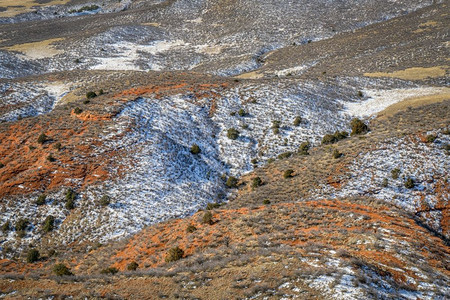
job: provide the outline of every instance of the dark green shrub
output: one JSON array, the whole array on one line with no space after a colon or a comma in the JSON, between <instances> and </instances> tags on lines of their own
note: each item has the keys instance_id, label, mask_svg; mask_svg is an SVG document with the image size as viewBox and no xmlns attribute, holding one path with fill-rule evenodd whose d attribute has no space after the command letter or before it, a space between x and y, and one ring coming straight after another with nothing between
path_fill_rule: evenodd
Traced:
<instances>
[{"instance_id":1,"label":"dark green shrub","mask_svg":"<svg viewBox=\"0 0 450 300\"><path fill-rule=\"evenodd\" d=\"M333 158L338 159L336 158L340 158L343 154L341 152L340 153L338 149L334 149L332 154Z\"/></svg>"},{"instance_id":2,"label":"dark green shrub","mask_svg":"<svg viewBox=\"0 0 450 300\"><path fill-rule=\"evenodd\" d=\"M246 113L245 110L241 108L238 112L239 116L243 117L247 115L247 111Z\"/></svg>"},{"instance_id":3,"label":"dark green shrub","mask_svg":"<svg viewBox=\"0 0 450 300\"><path fill-rule=\"evenodd\" d=\"M44 194L41 194L36 201L35 204L39 206L44 205L46 201L46 197L48 197Z\"/></svg>"},{"instance_id":4,"label":"dark green shrub","mask_svg":"<svg viewBox=\"0 0 450 300\"><path fill-rule=\"evenodd\" d=\"M101 274L109 274L113 275L117 273L118 273L119 270L117 268L113 267L109 267L107 268L106 268L100 271Z\"/></svg>"},{"instance_id":5,"label":"dark green shrub","mask_svg":"<svg viewBox=\"0 0 450 300\"><path fill-rule=\"evenodd\" d=\"M426 140L427 143L433 143L437 138L437 136L435 135L429 134L431 135L427 135Z\"/></svg>"},{"instance_id":6,"label":"dark green shrub","mask_svg":"<svg viewBox=\"0 0 450 300\"><path fill-rule=\"evenodd\" d=\"M299 126L301 124L302 120L303 119L299 116L297 116L294 120L293 125L295 126Z\"/></svg>"},{"instance_id":7,"label":"dark green shrub","mask_svg":"<svg viewBox=\"0 0 450 300\"><path fill-rule=\"evenodd\" d=\"M196 144L193 144L191 147L190 152L195 155L200 153L201 151L200 147Z\"/></svg>"},{"instance_id":8,"label":"dark green shrub","mask_svg":"<svg viewBox=\"0 0 450 300\"><path fill-rule=\"evenodd\" d=\"M197 230L197 228L193 225L192 224L187 226L186 231L189 233L191 233Z\"/></svg>"},{"instance_id":9,"label":"dark green shrub","mask_svg":"<svg viewBox=\"0 0 450 300\"><path fill-rule=\"evenodd\" d=\"M244 128L244 130L249 128L249 125L248 124L244 124L240 127L242 127L243 130Z\"/></svg>"},{"instance_id":10,"label":"dark green shrub","mask_svg":"<svg viewBox=\"0 0 450 300\"><path fill-rule=\"evenodd\" d=\"M76 193L73 191L74 190L70 188L66 190L65 197L66 201L73 200L77 199L76 198Z\"/></svg>"},{"instance_id":11,"label":"dark green shrub","mask_svg":"<svg viewBox=\"0 0 450 300\"><path fill-rule=\"evenodd\" d=\"M73 275L73 274L67 266L61 263L59 264L54 265L53 270L54 274L58 276L63 276L67 275L68 276Z\"/></svg>"},{"instance_id":12,"label":"dark green shrub","mask_svg":"<svg viewBox=\"0 0 450 300\"><path fill-rule=\"evenodd\" d=\"M54 229L54 225L55 219L54 217L50 215L49 217L48 215L44 221L43 228L44 232L49 232L53 230Z\"/></svg>"},{"instance_id":13,"label":"dark green shrub","mask_svg":"<svg viewBox=\"0 0 450 300\"><path fill-rule=\"evenodd\" d=\"M90 100L86 99L83 101L83 104L89 104L90 102Z\"/></svg>"},{"instance_id":14,"label":"dark green shrub","mask_svg":"<svg viewBox=\"0 0 450 300\"><path fill-rule=\"evenodd\" d=\"M273 128L273 133L276 135L278 135L280 132L279 128Z\"/></svg>"},{"instance_id":15,"label":"dark green shrub","mask_svg":"<svg viewBox=\"0 0 450 300\"><path fill-rule=\"evenodd\" d=\"M298 151L300 155L309 155L310 144L309 141L308 141L301 143L301 144Z\"/></svg>"},{"instance_id":16,"label":"dark green shrub","mask_svg":"<svg viewBox=\"0 0 450 300\"><path fill-rule=\"evenodd\" d=\"M274 158L269 158L267 162L269 164L273 163L275 160Z\"/></svg>"},{"instance_id":17,"label":"dark green shrub","mask_svg":"<svg viewBox=\"0 0 450 300\"><path fill-rule=\"evenodd\" d=\"M202 222L205 224L207 224L212 225L213 223L212 215L211 211L206 211L203 216L202 218Z\"/></svg>"},{"instance_id":18,"label":"dark green shrub","mask_svg":"<svg viewBox=\"0 0 450 300\"><path fill-rule=\"evenodd\" d=\"M0 162L0 168L2 168L6 166L4 164Z\"/></svg>"},{"instance_id":19,"label":"dark green shrub","mask_svg":"<svg viewBox=\"0 0 450 300\"><path fill-rule=\"evenodd\" d=\"M275 121L272 121L272 129L275 129L280 128L281 122L277 120L273 120Z\"/></svg>"},{"instance_id":20,"label":"dark green shrub","mask_svg":"<svg viewBox=\"0 0 450 300\"><path fill-rule=\"evenodd\" d=\"M59 150L63 147L62 146L60 142L59 142L54 145L54 149Z\"/></svg>"},{"instance_id":21,"label":"dark green shrub","mask_svg":"<svg viewBox=\"0 0 450 300\"><path fill-rule=\"evenodd\" d=\"M384 178L381 185L383 187L388 187L388 179L386 178Z\"/></svg>"},{"instance_id":22,"label":"dark green shrub","mask_svg":"<svg viewBox=\"0 0 450 300\"><path fill-rule=\"evenodd\" d=\"M104 94L104 90L102 89L100 89L99 92L98 96L99 95L103 95Z\"/></svg>"},{"instance_id":23,"label":"dark green shrub","mask_svg":"<svg viewBox=\"0 0 450 300\"><path fill-rule=\"evenodd\" d=\"M393 179L398 179L400 174L400 169L396 168L395 168L391 171L391 175Z\"/></svg>"},{"instance_id":24,"label":"dark green shrub","mask_svg":"<svg viewBox=\"0 0 450 300\"><path fill-rule=\"evenodd\" d=\"M227 130L227 136L229 139L236 140L239 136L240 132L238 131L234 128L231 128Z\"/></svg>"},{"instance_id":25,"label":"dark green shrub","mask_svg":"<svg viewBox=\"0 0 450 300\"><path fill-rule=\"evenodd\" d=\"M43 132L38 138L37 142L40 144L44 144L47 140L48 138Z\"/></svg>"},{"instance_id":26,"label":"dark green shrub","mask_svg":"<svg viewBox=\"0 0 450 300\"><path fill-rule=\"evenodd\" d=\"M78 114L82 113L83 110L78 107L77 106L74 110L75 115L76 114Z\"/></svg>"},{"instance_id":27,"label":"dark green shrub","mask_svg":"<svg viewBox=\"0 0 450 300\"><path fill-rule=\"evenodd\" d=\"M27 219L22 218L18 220L15 226L15 230L18 232L19 231L25 231L27 228L29 224L29 220Z\"/></svg>"},{"instance_id":28,"label":"dark green shrub","mask_svg":"<svg viewBox=\"0 0 450 300\"><path fill-rule=\"evenodd\" d=\"M267 205L271 203L270 200L266 199L263 201L263 204Z\"/></svg>"},{"instance_id":29,"label":"dark green shrub","mask_svg":"<svg viewBox=\"0 0 450 300\"><path fill-rule=\"evenodd\" d=\"M358 91L358 95L360 98L364 97L364 95L362 91Z\"/></svg>"},{"instance_id":30,"label":"dark green shrub","mask_svg":"<svg viewBox=\"0 0 450 300\"><path fill-rule=\"evenodd\" d=\"M218 203L208 203L206 207L207 210L212 210L216 208L219 208L220 206L220 204Z\"/></svg>"},{"instance_id":31,"label":"dark green shrub","mask_svg":"<svg viewBox=\"0 0 450 300\"><path fill-rule=\"evenodd\" d=\"M229 176L226 182L226 186L229 188L236 188L238 185L238 180L237 178L233 176Z\"/></svg>"},{"instance_id":32,"label":"dark green shrub","mask_svg":"<svg viewBox=\"0 0 450 300\"><path fill-rule=\"evenodd\" d=\"M350 124L352 129L351 134L352 135L364 134L368 132L369 130L368 126L358 118L353 118L355 119L352 119Z\"/></svg>"},{"instance_id":33,"label":"dark green shrub","mask_svg":"<svg viewBox=\"0 0 450 300\"><path fill-rule=\"evenodd\" d=\"M252 164L254 165L258 163L258 162L257 158L253 158L251 161Z\"/></svg>"},{"instance_id":34,"label":"dark green shrub","mask_svg":"<svg viewBox=\"0 0 450 300\"><path fill-rule=\"evenodd\" d=\"M99 202L101 206L108 206L110 203L110 197L106 195L103 195L100 200Z\"/></svg>"},{"instance_id":35,"label":"dark green shrub","mask_svg":"<svg viewBox=\"0 0 450 300\"><path fill-rule=\"evenodd\" d=\"M65 197L66 199L65 208L70 210L74 208L75 206L76 193L70 188L66 191Z\"/></svg>"},{"instance_id":36,"label":"dark green shrub","mask_svg":"<svg viewBox=\"0 0 450 300\"><path fill-rule=\"evenodd\" d=\"M95 93L96 92L90 91L86 93L86 97L87 99L91 99L97 97L97 94Z\"/></svg>"},{"instance_id":37,"label":"dark green shrub","mask_svg":"<svg viewBox=\"0 0 450 300\"><path fill-rule=\"evenodd\" d=\"M281 159L285 159L290 157L293 153L288 151L289 152L282 153L277 156L277 158L281 160Z\"/></svg>"},{"instance_id":38,"label":"dark green shrub","mask_svg":"<svg viewBox=\"0 0 450 300\"><path fill-rule=\"evenodd\" d=\"M131 271L135 271L138 267L139 265L134 261L132 262L127 265L127 270Z\"/></svg>"},{"instance_id":39,"label":"dark green shrub","mask_svg":"<svg viewBox=\"0 0 450 300\"><path fill-rule=\"evenodd\" d=\"M166 262L171 262L179 260L184 257L184 251L180 248L178 246L172 248L168 251L166 256L165 259Z\"/></svg>"},{"instance_id":40,"label":"dark green shrub","mask_svg":"<svg viewBox=\"0 0 450 300\"><path fill-rule=\"evenodd\" d=\"M338 132L340 131L337 131L333 134L326 134L322 139L322 144L332 144L344 139L348 137L348 133L344 131Z\"/></svg>"},{"instance_id":41,"label":"dark green shrub","mask_svg":"<svg viewBox=\"0 0 450 300\"><path fill-rule=\"evenodd\" d=\"M262 185L263 184L261 179L260 177L256 177L252 179L252 188L256 188Z\"/></svg>"},{"instance_id":42,"label":"dark green shrub","mask_svg":"<svg viewBox=\"0 0 450 300\"><path fill-rule=\"evenodd\" d=\"M7 221L1 226L1 230L3 233L7 233L11 228L11 224L9 220Z\"/></svg>"},{"instance_id":43,"label":"dark green shrub","mask_svg":"<svg viewBox=\"0 0 450 300\"><path fill-rule=\"evenodd\" d=\"M50 163L51 162L57 161L56 160L51 153L47 156L46 160L47 159Z\"/></svg>"},{"instance_id":44,"label":"dark green shrub","mask_svg":"<svg viewBox=\"0 0 450 300\"><path fill-rule=\"evenodd\" d=\"M75 204L73 200L68 200L67 202L66 200L65 207L66 209L71 210L75 208Z\"/></svg>"},{"instance_id":45,"label":"dark green shrub","mask_svg":"<svg viewBox=\"0 0 450 300\"><path fill-rule=\"evenodd\" d=\"M294 170L290 169L286 170L285 170L283 174L283 178L285 178L285 179L293 177Z\"/></svg>"},{"instance_id":46,"label":"dark green shrub","mask_svg":"<svg viewBox=\"0 0 450 300\"><path fill-rule=\"evenodd\" d=\"M40 256L40 254L38 250L34 249L30 249L27 254L27 258L26 259L28 263L33 263L39 260Z\"/></svg>"},{"instance_id":47,"label":"dark green shrub","mask_svg":"<svg viewBox=\"0 0 450 300\"><path fill-rule=\"evenodd\" d=\"M410 177L408 177L404 184L406 188L411 189L415 187L415 183L413 179Z\"/></svg>"},{"instance_id":48,"label":"dark green shrub","mask_svg":"<svg viewBox=\"0 0 450 300\"><path fill-rule=\"evenodd\" d=\"M236 112L230 112L230 116L235 116L236 114Z\"/></svg>"}]
</instances>

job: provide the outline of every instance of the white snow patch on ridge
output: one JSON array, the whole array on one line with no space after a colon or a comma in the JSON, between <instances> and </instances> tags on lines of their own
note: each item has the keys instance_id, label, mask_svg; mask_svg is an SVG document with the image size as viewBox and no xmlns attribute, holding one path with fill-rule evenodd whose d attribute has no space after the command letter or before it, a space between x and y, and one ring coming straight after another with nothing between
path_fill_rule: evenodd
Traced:
<instances>
[{"instance_id":1,"label":"white snow patch on ridge","mask_svg":"<svg viewBox=\"0 0 450 300\"><path fill-rule=\"evenodd\" d=\"M361 102L353 103L344 103L346 111L349 114L358 117L366 117L374 115L382 111L391 105L400 102L409 98L413 98L441 93L447 88L427 87L419 87L421 88L397 89L386 90L372 89L368 89L364 90L364 94L368 96L369 99Z\"/></svg>"}]
</instances>

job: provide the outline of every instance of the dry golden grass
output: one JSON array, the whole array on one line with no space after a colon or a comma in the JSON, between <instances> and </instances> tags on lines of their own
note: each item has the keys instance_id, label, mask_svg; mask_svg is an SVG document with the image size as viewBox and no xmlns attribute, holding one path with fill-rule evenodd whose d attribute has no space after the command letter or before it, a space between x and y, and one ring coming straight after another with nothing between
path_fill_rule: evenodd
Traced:
<instances>
[{"instance_id":1,"label":"dry golden grass","mask_svg":"<svg viewBox=\"0 0 450 300\"><path fill-rule=\"evenodd\" d=\"M409 107L418 107L424 105L440 102L447 100L450 100L450 88L443 88L443 90L440 90L439 93L420 97L408 98L400 102L394 104L388 107L377 115L380 117L392 116L396 113L405 109Z\"/></svg>"},{"instance_id":2,"label":"dry golden grass","mask_svg":"<svg viewBox=\"0 0 450 300\"><path fill-rule=\"evenodd\" d=\"M384 77L397 78L407 80L422 80L428 78L434 78L441 77L445 76L449 66L437 66L435 67L431 67L427 68L417 67L410 68L403 70L397 71L390 73L379 72L371 73L364 73L364 76L369 77Z\"/></svg>"},{"instance_id":3,"label":"dry golden grass","mask_svg":"<svg viewBox=\"0 0 450 300\"><path fill-rule=\"evenodd\" d=\"M27 43L14 45L12 46L2 48L9 51L14 51L19 52L30 58L36 59L52 57L58 54L63 53L63 51L54 48L53 43L64 40L62 38L56 38L52 39L44 40L43 41Z\"/></svg>"},{"instance_id":4,"label":"dry golden grass","mask_svg":"<svg viewBox=\"0 0 450 300\"><path fill-rule=\"evenodd\" d=\"M32 0L23 0L19 1L15 0L0 0L0 7L6 7L7 9L6 11L0 12L0 17L13 17L19 14L28 12L33 11L32 7L41 6L62 5L68 3L70 0L52 0L46 3L41 4Z\"/></svg>"}]
</instances>

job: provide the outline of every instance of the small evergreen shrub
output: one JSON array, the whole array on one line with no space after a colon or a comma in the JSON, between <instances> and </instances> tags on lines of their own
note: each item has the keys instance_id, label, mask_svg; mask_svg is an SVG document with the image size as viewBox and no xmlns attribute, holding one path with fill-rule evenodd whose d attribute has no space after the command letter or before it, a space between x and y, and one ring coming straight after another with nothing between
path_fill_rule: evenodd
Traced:
<instances>
[{"instance_id":1,"label":"small evergreen shrub","mask_svg":"<svg viewBox=\"0 0 450 300\"><path fill-rule=\"evenodd\" d=\"M288 151L289 152L282 153L277 156L277 158L281 160L281 159L285 159L290 157L293 153Z\"/></svg>"},{"instance_id":2,"label":"small evergreen shrub","mask_svg":"<svg viewBox=\"0 0 450 300\"><path fill-rule=\"evenodd\" d=\"M127 266L127 270L132 271L133 271L137 270L138 266L139 266L137 262L134 261L130 263Z\"/></svg>"},{"instance_id":3,"label":"small evergreen shrub","mask_svg":"<svg viewBox=\"0 0 450 300\"><path fill-rule=\"evenodd\" d=\"M180 248L178 246L172 248L168 251L166 256L165 259L166 262L173 262L181 259L184 255L184 251Z\"/></svg>"},{"instance_id":4,"label":"small evergreen shrub","mask_svg":"<svg viewBox=\"0 0 450 300\"><path fill-rule=\"evenodd\" d=\"M270 128L275 129L279 129L281 124L282 123L278 120L274 120L273 122L272 120L272 127Z\"/></svg>"},{"instance_id":5,"label":"small evergreen shrub","mask_svg":"<svg viewBox=\"0 0 450 300\"><path fill-rule=\"evenodd\" d=\"M99 204L100 202L100 205L104 207L109 205L110 203L110 197L107 195L103 195L100 199Z\"/></svg>"},{"instance_id":6,"label":"small evergreen shrub","mask_svg":"<svg viewBox=\"0 0 450 300\"><path fill-rule=\"evenodd\" d=\"M50 163L51 162L57 161L56 160L51 153L47 156L46 160L47 159Z\"/></svg>"},{"instance_id":7,"label":"small evergreen shrub","mask_svg":"<svg viewBox=\"0 0 450 300\"><path fill-rule=\"evenodd\" d=\"M353 118L355 119L352 119L350 124L352 129L351 133L352 137L354 135L364 134L368 132L369 130L368 126L358 118Z\"/></svg>"},{"instance_id":8,"label":"small evergreen shrub","mask_svg":"<svg viewBox=\"0 0 450 300\"><path fill-rule=\"evenodd\" d=\"M273 133L276 135L278 135L280 132L279 128L273 128Z\"/></svg>"},{"instance_id":9,"label":"small evergreen shrub","mask_svg":"<svg viewBox=\"0 0 450 300\"><path fill-rule=\"evenodd\" d=\"M186 230L188 233L192 233L198 229L193 225L191 224L192 225L188 225L186 229Z\"/></svg>"},{"instance_id":10,"label":"small evergreen shrub","mask_svg":"<svg viewBox=\"0 0 450 300\"><path fill-rule=\"evenodd\" d=\"M258 162L257 158L253 158L251 161L252 164L254 165L258 163Z\"/></svg>"},{"instance_id":11,"label":"small evergreen shrub","mask_svg":"<svg viewBox=\"0 0 450 300\"><path fill-rule=\"evenodd\" d=\"M415 183L413 179L410 177L408 177L404 184L406 188L411 189L415 187Z\"/></svg>"},{"instance_id":12,"label":"small evergreen shrub","mask_svg":"<svg viewBox=\"0 0 450 300\"><path fill-rule=\"evenodd\" d=\"M243 117L247 115L247 111L246 113L245 110L241 108L238 112L239 116Z\"/></svg>"},{"instance_id":13,"label":"small evergreen shrub","mask_svg":"<svg viewBox=\"0 0 450 300\"><path fill-rule=\"evenodd\" d=\"M391 171L391 175L393 179L398 179L400 174L400 169L396 168L395 168Z\"/></svg>"},{"instance_id":14,"label":"small evergreen shrub","mask_svg":"<svg viewBox=\"0 0 450 300\"><path fill-rule=\"evenodd\" d=\"M199 154L201 151L200 147L197 144L193 144L191 147L190 152L195 155Z\"/></svg>"},{"instance_id":15,"label":"small evergreen shrub","mask_svg":"<svg viewBox=\"0 0 450 300\"><path fill-rule=\"evenodd\" d=\"M326 134L322 139L322 144L332 144L344 139L348 137L348 133L344 131L338 132L340 131L337 131L333 134Z\"/></svg>"},{"instance_id":16,"label":"small evergreen shrub","mask_svg":"<svg viewBox=\"0 0 450 300\"><path fill-rule=\"evenodd\" d=\"M91 91L90 91L86 93L86 99L91 99L97 97L97 94L95 92Z\"/></svg>"},{"instance_id":17,"label":"small evergreen shrub","mask_svg":"<svg viewBox=\"0 0 450 300\"><path fill-rule=\"evenodd\" d=\"M298 151L300 155L309 155L310 144L309 141L305 141L307 142L302 142L300 146Z\"/></svg>"},{"instance_id":18,"label":"small evergreen shrub","mask_svg":"<svg viewBox=\"0 0 450 300\"><path fill-rule=\"evenodd\" d=\"M334 149L332 154L333 158L338 159L336 158L340 158L343 154L341 152L340 153L338 149Z\"/></svg>"},{"instance_id":19,"label":"small evergreen shrub","mask_svg":"<svg viewBox=\"0 0 450 300\"><path fill-rule=\"evenodd\" d=\"M231 128L227 130L227 136L229 139L236 140L239 136L240 132L238 131L234 128Z\"/></svg>"},{"instance_id":20,"label":"small evergreen shrub","mask_svg":"<svg viewBox=\"0 0 450 300\"><path fill-rule=\"evenodd\" d=\"M41 194L35 202L35 204L39 206L44 205L46 201L46 196L47 198L46 194Z\"/></svg>"},{"instance_id":21,"label":"small evergreen shrub","mask_svg":"<svg viewBox=\"0 0 450 300\"><path fill-rule=\"evenodd\" d=\"M4 164L0 162L0 168L2 168L6 166Z\"/></svg>"},{"instance_id":22,"label":"small evergreen shrub","mask_svg":"<svg viewBox=\"0 0 450 300\"><path fill-rule=\"evenodd\" d=\"M63 147L62 146L60 142L59 142L54 145L54 149L59 150Z\"/></svg>"},{"instance_id":23,"label":"small evergreen shrub","mask_svg":"<svg viewBox=\"0 0 450 300\"><path fill-rule=\"evenodd\" d=\"M435 135L429 134L431 135L427 135L426 140L427 143L433 143L437 138L437 136Z\"/></svg>"},{"instance_id":24,"label":"small evergreen shrub","mask_svg":"<svg viewBox=\"0 0 450 300\"><path fill-rule=\"evenodd\" d=\"M67 266L61 263L59 264L54 265L53 270L54 274L58 276L68 276L73 275L73 274Z\"/></svg>"},{"instance_id":25,"label":"small evergreen shrub","mask_svg":"<svg viewBox=\"0 0 450 300\"><path fill-rule=\"evenodd\" d=\"M83 110L81 108L77 107L74 109L74 113L77 114L83 113L82 112Z\"/></svg>"},{"instance_id":26,"label":"small evergreen shrub","mask_svg":"<svg viewBox=\"0 0 450 300\"><path fill-rule=\"evenodd\" d=\"M293 177L293 173L295 172L291 169L287 169L289 170L285 170L283 174L283 178L285 178L285 179Z\"/></svg>"},{"instance_id":27,"label":"small evergreen shrub","mask_svg":"<svg viewBox=\"0 0 450 300\"><path fill-rule=\"evenodd\" d=\"M384 178L381 185L383 187L388 187L388 179L386 178Z\"/></svg>"},{"instance_id":28,"label":"small evergreen shrub","mask_svg":"<svg viewBox=\"0 0 450 300\"><path fill-rule=\"evenodd\" d=\"M360 98L364 97L364 95L362 91L358 91L358 95Z\"/></svg>"},{"instance_id":29,"label":"small evergreen shrub","mask_svg":"<svg viewBox=\"0 0 450 300\"><path fill-rule=\"evenodd\" d=\"M109 267L107 268L106 268L100 271L101 274L107 274L114 275L114 274L118 273L119 270L117 268L113 267Z\"/></svg>"},{"instance_id":30,"label":"small evergreen shrub","mask_svg":"<svg viewBox=\"0 0 450 300\"><path fill-rule=\"evenodd\" d=\"M295 126L299 126L301 124L302 120L303 119L299 116L298 116L294 119L293 124Z\"/></svg>"},{"instance_id":31,"label":"small evergreen shrub","mask_svg":"<svg viewBox=\"0 0 450 300\"><path fill-rule=\"evenodd\" d=\"M98 96L99 95L103 95L104 94L104 90L102 89L100 89L99 92Z\"/></svg>"},{"instance_id":32,"label":"small evergreen shrub","mask_svg":"<svg viewBox=\"0 0 450 300\"><path fill-rule=\"evenodd\" d=\"M25 231L27 228L29 224L29 220L27 219L22 218L18 220L15 226L15 230L18 232L21 231Z\"/></svg>"},{"instance_id":33,"label":"small evergreen shrub","mask_svg":"<svg viewBox=\"0 0 450 300\"><path fill-rule=\"evenodd\" d=\"M70 188L66 191L65 197L66 199L65 208L70 210L74 208L75 206L76 193Z\"/></svg>"},{"instance_id":34,"label":"small evergreen shrub","mask_svg":"<svg viewBox=\"0 0 450 300\"><path fill-rule=\"evenodd\" d=\"M261 179L260 177L256 177L252 179L252 188L256 188L262 185L263 184Z\"/></svg>"},{"instance_id":35,"label":"small evergreen shrub","mask_svg":"<svg viewBox=\"0 0 450 300\"><path fill-rule=\"evenodd\" d=\"M38 250L34 249L30 249L27 254L27 258L26 259L28 263L33 263L39 260L40 256L40 254Z\"/></svg>"},{"instance_id":36,"label":"small evergreen shrub","mask_svg":"<svg viewBox=\"0 0 450 300\"><path fill-rule=\"evenodd\" d=\"M275 160L274 158L269 158L267 162L269 164L273 163Z\"/></svg>"},{"instance_id":37,"label":"small evergreen shrub","mask_svg":"<svg viewBox=\"0 0 450 300\"><path fill-rule=\"evenodd\" d=\"M44 232L47 232L45 233L52 231L54 229L54 225L55 219L54 217L50 215L51 216L47 216L44 222L43 227Z\"/></svg>"},{"instance_id":38,"label":"small evergreen shrub","mask_svg":"<svg viewBox=\"0 0 450 300\"><path fill-rule=\"evenodd\" d=\"M212 225L213 223L212 215L211 211L206 211L203 216L202 218L202 222L205 224L207 224Z\"/></svg>"},{"instance_id":39,"label":"small evergreen shrub","mask_svg":"<svg viewBox=\"0 0 450 300\"><path fill-rule=\"evenodd\" d=\"M271 203L270 200L266 199L263 201L263 204L268 205Z\"/></svg>"},{"instance_id":40,"label":"small evergreen shrub","mask_svg":"<svg viewBox=\"0 0 450 300\"><path fill-rule=\"evenodd\" d=\"M237 178L233 176L229 176L226 182L226 186L229 188L237 188L238 183L238 179Z\"/></svg>"},{"instance_id":41,"label":"small evergreen shrub","mask_svg":"<svg viewBox=\"0 0 450 300\"><path fill-rule=\"evenodd\" d=\"M48 138L43 132L38 138L37 142L40 144L44 144L47 140Z\"/></svg>"}]
</instances>

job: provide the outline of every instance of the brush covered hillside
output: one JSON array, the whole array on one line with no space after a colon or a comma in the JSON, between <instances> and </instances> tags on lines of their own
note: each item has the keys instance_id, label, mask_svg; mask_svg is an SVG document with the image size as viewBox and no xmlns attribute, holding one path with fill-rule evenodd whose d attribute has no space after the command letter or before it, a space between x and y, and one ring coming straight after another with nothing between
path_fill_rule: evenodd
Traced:
<instances>
[{"instance_id":1,"label":"brush covered hillside","mask_svg":"<svg viewBox=\"0 0 450 300\"><path fill-rule=\"evenodd\" d=\"M18 1L0 0L0 298L11 299L398 299L450 299L450 255L449 174L450 168L449 1L393 1L145 0L34 0Z\"/></svg>"}]
</instances>

